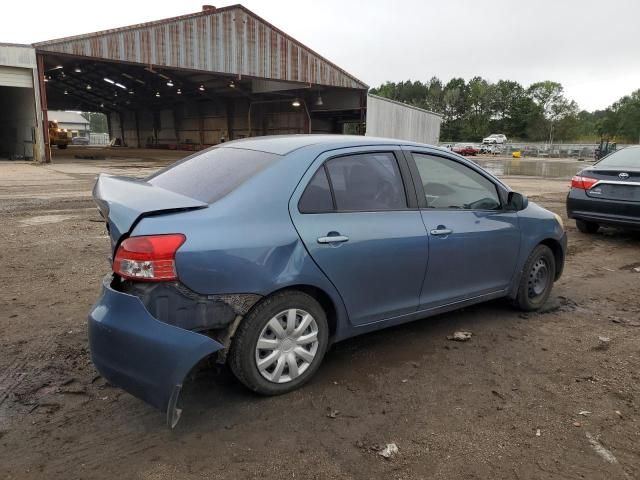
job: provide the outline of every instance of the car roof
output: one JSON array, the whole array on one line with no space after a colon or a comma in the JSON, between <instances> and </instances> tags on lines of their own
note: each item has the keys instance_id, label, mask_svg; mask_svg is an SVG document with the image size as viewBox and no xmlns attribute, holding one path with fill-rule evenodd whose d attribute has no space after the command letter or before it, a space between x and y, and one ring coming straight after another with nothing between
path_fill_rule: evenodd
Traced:
<instances>
[{"instance_id":1,"label":"car roof","mask_svg":"<svg viewBox=\"0 0 640 480\"><path fill-rule=\"evenodd\" d=\"M404 140L352 135L341 135L309 134L307 135L277 135L271 136L255 137L227 142L218 146L221 148L238 148L261 151L281 155L286 155L301 148L316 145L325 145L330 148L339 148L365 146L380 145L408 145L426 147L433 147L433 146Z\"/></svg>"}]
</instances>

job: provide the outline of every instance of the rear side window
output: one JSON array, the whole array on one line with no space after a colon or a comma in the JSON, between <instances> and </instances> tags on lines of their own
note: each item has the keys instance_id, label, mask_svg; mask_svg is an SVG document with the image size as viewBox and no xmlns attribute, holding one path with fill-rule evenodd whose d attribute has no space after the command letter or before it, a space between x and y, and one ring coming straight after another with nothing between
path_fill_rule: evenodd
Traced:
<instances>
[{"instance_id":1,"label":"rear side window","mask_svg":"<svg viewBox=\"0 0 640 480\"><path fill-rule=\"evenodd\" d=\"M496 210L502 208L495 184L474 170L454 160L429 155L414 153L413 155L423 185L427 203L427 208L451 209Z\"/></svg>"},{"instance_id":2,"label":"rear side window","mask_svg":"<svg viewBox=\"0 0 640 480\"><path fill-rule=\"evenodd\" d=\"M299 211L302 213L320 213L333 211L334 207L331 193L324 165L317 171L305 190L299 202Z\"/></svg>"},{"instance_id":3,"label":"rear side window","mask_svg":"<svg viewBox=\"0 0 640 480\"><path fill-rule=\"evenodd\" d=\"M373 211L398 210L408 208L402 179L395 156L391 152L383 153L367 153L335 158L325 163L330 179L336 205L337 211Z\"/></svg>"},{"instance_id":4,"label":"rear side window","mask_svg":"<svg viewBox=\"0 0 640 480\"><path fill-rule=\"evenodd\" d=\"M280 156L270 153L232 148L222 148L216 147L186 158L160 171L146 179L150 184L208 203L213 203L226 195L273 163Z\"/></svg>"}]
</instances>

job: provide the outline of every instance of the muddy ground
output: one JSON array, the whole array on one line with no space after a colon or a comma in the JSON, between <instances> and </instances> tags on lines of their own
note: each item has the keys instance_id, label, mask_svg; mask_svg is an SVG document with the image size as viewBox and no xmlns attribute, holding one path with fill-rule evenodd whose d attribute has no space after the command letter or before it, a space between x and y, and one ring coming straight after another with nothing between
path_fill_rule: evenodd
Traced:
<instances>
[{"instance_id":1,"label":"muddy ground","mask_svg":"<svg viewBox=\"0 0 640 480\"><path fill-rule=\"evenodd\" d=\"M569 251L564 277L557 283L544 313L524 315L500 300L335 344L315 378L301 390L282 397L260 398L243 389L226 369L201 371L187 387L183 420L174 431L166 429L162 413L108 384L94 372L87 349L86 314L99 293L100 280L107 271L108 239L89 195L96 172L143 175L181 155L162 151L162 161L138 159L62 160L48 167L0 161L0 478L240 479L244 478L391 479L640 479L640 298L639 294L640 237L610 229L590 237L580 233L568 221ZM564 216L565 180L513 177L506 181L546 207ZM446 340L454 330L471 330L473 338L464 344ZM398 454L387 460L376 452L392 441L398 446Z\"/></svg>"}]
</instances>

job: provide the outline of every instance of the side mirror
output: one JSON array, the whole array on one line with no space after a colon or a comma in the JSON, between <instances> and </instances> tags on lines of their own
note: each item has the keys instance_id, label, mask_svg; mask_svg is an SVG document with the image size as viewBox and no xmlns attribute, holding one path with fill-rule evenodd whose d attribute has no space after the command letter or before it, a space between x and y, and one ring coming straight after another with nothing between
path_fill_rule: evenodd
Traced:
<instances>
[{"instance_id":1,"label":"side mirror","mask_svg":"<svg viewBox=\"0 0 640 480\"><path fill-rule=\"evenodd\" d=\"M524 195L520 193L512 191L508 193L507 202L507 209L514 211L520 211L525 209L528 205L528 198Z\"/></svg>"}]
</instances>

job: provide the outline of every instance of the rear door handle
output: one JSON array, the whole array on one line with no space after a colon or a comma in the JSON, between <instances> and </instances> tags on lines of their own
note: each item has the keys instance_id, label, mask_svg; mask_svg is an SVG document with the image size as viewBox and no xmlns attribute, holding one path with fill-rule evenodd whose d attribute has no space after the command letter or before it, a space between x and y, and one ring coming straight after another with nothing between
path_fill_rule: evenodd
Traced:
<instances>
[{"instance_id":1,"label":"rear door handle","mask_svg":"<svg viewBox=\"0 0 640 480\"><path fill-rule=\"evenodd\" d=\"M436 236L445 236L450 234L454 232L450 229L439 226L439 227L430 231L430 234Z\"/></svg>"},{"instance_id":2,"label":"rear door handle","mask_svg":"<svg viewBox=\"0 0 640 480\"><path fill-rule=\"evenodd\" d=\"M341 235L332 235L334 236L329 236L319 237L317 240L318 243L323 244L341 243L349 241L349 237Z\"/></svg>"}]
</instances>

